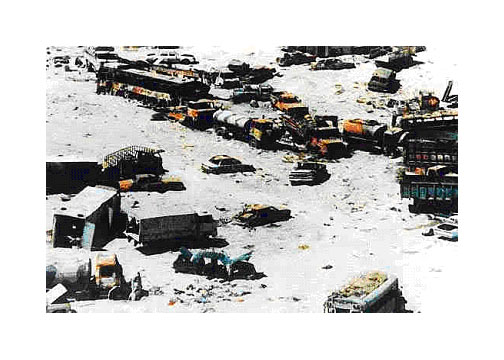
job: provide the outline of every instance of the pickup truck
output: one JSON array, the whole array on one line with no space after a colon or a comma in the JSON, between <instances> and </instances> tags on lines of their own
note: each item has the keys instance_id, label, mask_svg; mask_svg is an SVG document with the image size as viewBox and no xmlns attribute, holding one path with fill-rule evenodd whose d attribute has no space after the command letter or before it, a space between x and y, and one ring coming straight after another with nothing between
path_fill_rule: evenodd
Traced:
<instances>
[{"instance_id":1,"label":"pickup truck","mask_svg":"<svg viewBox=\"0 0 504 360\"><path fill-rule=\"evenodd\" d=\"M190 54L180 54L176 52L168 52L166 53L160 53L158 57L158 63L163 65L176 64L182 64L186 65L193 64L197 64L198 62L194 56Z\"/></svg>"}]
</instances>

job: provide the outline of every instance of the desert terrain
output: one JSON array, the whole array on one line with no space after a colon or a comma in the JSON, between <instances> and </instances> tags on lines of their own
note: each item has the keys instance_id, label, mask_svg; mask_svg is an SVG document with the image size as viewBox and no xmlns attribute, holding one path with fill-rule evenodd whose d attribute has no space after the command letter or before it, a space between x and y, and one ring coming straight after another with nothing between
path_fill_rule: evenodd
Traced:
<instances>
[{"instance_id":1,"label":"desert terrain","mask_svg":"<svg viewBox=\"0 0 504 360\"><path fill-rule=\"evenodd\" d=\"M331 179L317 186L289 186L288 175L293 163L285 162L283 157L294 154L286 150L269 151L252 148L245 142L217 137L212 130L198 131L170 121L150 121L154 111L131 100L105 95L97 95L93 72L66 72L61 68L49 67L47 71L46 157L62 155L96 159L128 145L141 145L165 149L162 155L164 168L182 177L186 191L160 194L143 192L122 194L122 207L129 207L135 201L155 204L162 209L174 203L187 203L200 213L212 214L214 218L223 220L217 235L228 244L220 249L233 257L254 250L250 261L264 277L254 280L235 280L231 282L175 272L172 266L179 252L144 253L124 238L113 239L104 249L117 253L127 279L140 272L144 288L151 294L137 302L103 300L75 302L72 306L79 312L320 312L328 295L353 276L367 270L377 269L397 274L408 311L421 312L424 292L442 279L445 266L458 256L458 243L422 236L422 230L433 223L426 215L409 213L407 201L399 197L399 185L394 177L402 159L356 150L351 157L326 162ZM440 98L449 80L457 81L457 63L440 49L428 47L416 57L423 63L397 73L402 88L393 96L366 91L366 84L375 68L374 63L363 56L343 56L342 59L355 62L357 68L333 71L311 71L308 65L296 65L279 69L281 76L268 81L275 89L292 91L308 105L312 114L338 115L340 119L363 118L390 123L391 111L382 105L390 98L407 99L428 88ZM183 47L183 52L194 54L204 68L224 66L232 59L239 59L254 65L272 65L281 53L280 48L257 48ZM252 202L289 207L293 216L290 220L249 230L225 221ZM209 175L200 170L201 163L218 154L228 154L256 167L256 173ZM61 195L47 195L46 200L46 230L51 229L53 212L61 203ZM247 104L233 105L231 111L242 113L268 114L272 111L265 102L256 110ZM80 56L82 48L50 48L51 55ZM224 97L230 95L228 90L212 89L210 93ZM54 250L47 245L48 254Z\"/></svg>"}]
</instances>

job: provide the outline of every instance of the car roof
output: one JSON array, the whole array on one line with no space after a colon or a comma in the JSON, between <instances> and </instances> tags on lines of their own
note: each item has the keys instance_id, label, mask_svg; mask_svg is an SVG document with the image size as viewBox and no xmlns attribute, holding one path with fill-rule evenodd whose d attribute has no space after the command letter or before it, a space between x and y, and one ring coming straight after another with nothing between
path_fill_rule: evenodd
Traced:
<instances>
[{"instance_id":1,"label":"car roof","mask_svg":"<svg viewBox=\"0 0 504 360\"><path fill-rule=\"evenodd\" d=\"M218 160L231 159L235 159L227 155L216 155L212 157L211 160Z\"/></svg>"},{"instance_id":2,"label":"car roof","mask_svg":"<svg viewBox=\"0 0 504 360\"><path fill-rule=\"evenodd\" d=\"M269 208L273 206L262 204L249 204L251 205L247 205L247 210L259 210Z\"/></svg>"}]
</instances>

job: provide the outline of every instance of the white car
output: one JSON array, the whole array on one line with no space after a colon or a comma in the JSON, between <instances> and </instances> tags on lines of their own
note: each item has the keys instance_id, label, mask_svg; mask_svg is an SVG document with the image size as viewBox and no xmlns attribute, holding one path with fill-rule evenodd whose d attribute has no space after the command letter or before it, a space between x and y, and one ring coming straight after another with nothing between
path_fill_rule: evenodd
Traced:
<instances>
[{"instance_id":1,"label":"white car","mask_svg":"<svg viewBox=\"0 0 504 360\"><path fill-rule=\"evenodd\" d=\"M459 221L452 219L435 226L422 233L425 236L431 236L435 235L442 239L453 241L458 241L458 225L455 221Z\"/></svg>"}]
</instances>

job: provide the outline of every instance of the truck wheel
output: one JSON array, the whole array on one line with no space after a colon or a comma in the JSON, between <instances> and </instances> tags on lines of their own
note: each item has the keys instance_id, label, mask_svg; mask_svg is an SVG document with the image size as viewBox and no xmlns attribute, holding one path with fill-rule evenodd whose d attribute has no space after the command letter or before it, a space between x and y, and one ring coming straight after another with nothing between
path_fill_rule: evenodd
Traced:
<instances>
[{"instance_id":1,"label":"truck wheel","mask_svg":"<svg viewBox=\"0 0 504 360\"><path fill-rule=\"evenodd\" d=\"M251 147L255 148L259 148L259 145L256 139L255 138L251 138L253 139L250 139L249 144Z\"/></svg>"}]
</instances>

